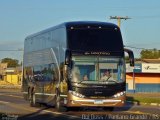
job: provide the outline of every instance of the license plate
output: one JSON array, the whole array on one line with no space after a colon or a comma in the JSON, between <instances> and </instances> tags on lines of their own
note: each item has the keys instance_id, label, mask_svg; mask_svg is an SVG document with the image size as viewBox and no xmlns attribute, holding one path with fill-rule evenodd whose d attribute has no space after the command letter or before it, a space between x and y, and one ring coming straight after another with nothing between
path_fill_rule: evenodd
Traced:
<instances>
[{"instance_id":1,"label":"license plate","mask_svg":"<svg viewBox=\"0 0 160 120\"><path fill-rule=\"evenodd\" d=\"M103 101L101 100L96 100L95 99L94 104L103 104Z\"/></svg>"}]
</instances>

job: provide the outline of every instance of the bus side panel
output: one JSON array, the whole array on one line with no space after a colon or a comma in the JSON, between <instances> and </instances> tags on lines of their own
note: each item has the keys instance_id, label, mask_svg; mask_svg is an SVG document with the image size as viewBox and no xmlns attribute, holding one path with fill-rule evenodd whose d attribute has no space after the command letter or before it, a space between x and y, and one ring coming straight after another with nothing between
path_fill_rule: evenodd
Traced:
<instances>
[{"instance_id":1,"label":"bus side panel","mask_svg":"<svg viewBox=\"0 0 160 120\"><path fill-rule=\"evenodd\" d=\"M28 92L28 88L32 87L36 88L35 93L38 101L41 102L53 105L55 101L54 102L55 91L58 81L64 77L60 75L62 75L65 55L66 45L66 33L65 28L58 28L60 29L53 30L40 34L37 36L31 38L27 38L25 41L24 50L24 56L23 61L24 59L24 63L23 70L24 68L23 83L22 90L25 96L26 96Z\"/></svg>"}]
</instances>

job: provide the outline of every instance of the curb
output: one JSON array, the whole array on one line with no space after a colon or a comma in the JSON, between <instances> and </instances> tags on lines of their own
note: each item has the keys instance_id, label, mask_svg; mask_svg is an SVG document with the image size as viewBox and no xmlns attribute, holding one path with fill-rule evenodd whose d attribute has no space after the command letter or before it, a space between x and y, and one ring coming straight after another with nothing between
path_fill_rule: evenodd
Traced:
<instances>
[{"instance_id":1,"label":"curb","mask_svg":"<svg viewBox=\"0 0 160 120\"><path fill-rule=\"evenodd\" d=\"M4 85L0 85L0 89L21 89L21 85L6 85L8 86Z\"/></svg>"},{"instance_id":2,"label":"curb","mask_svg":"<svg viewBox=\"0 0 160 120\"><path fill-rule=\"evenodd\" d=\"M136 102L130 101L126 101L127 103L135 105L145 105L156 106L160 106L160 104L156 103L148 103Z\"/></svg>"}]
</instances>

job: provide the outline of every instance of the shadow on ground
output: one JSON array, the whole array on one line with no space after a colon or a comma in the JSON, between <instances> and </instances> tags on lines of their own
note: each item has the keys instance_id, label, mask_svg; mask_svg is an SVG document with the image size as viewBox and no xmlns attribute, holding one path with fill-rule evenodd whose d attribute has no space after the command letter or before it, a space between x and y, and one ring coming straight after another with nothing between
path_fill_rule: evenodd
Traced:
<instances>
[{"instance_id":1,"label":"shadow on ground","mask_svg":"<svg viewBox=\"0 0 160 120\"><path fill-rule=\"evenodd\" d=\"M82 120L78 117L74 117L69 115L66 115L62 113L58 113L58 112L54 114L55 113L47 112L43 112L43 111L48 109L51 107L46 107L44 108L39 110L33 113L25 115L23 115L19 117L18 116L18 120Z\"/></svg>"},{"instance_id":2,"label":"shadow on ground","mask_svg":"<svg viewBox=\"0 0 160 120\"><path fill-rule=\"evenodd\" d=\"M113 112L110 111L110 110L99 108L88 108L78 109L73 111L69 111L64 113L54 112L44 112L44 110L47 110L49 111L53 108L46 106L35 112L30 114L20 116L19 118L18 116L18 120L98 120L96 119L101 120L114 120L108 115L115 114L118 112L128 111L133 105L134 104L129 103L129 105L127 105L124 107L115 108ZM100 114L97 113L102 113ZM77 114L78 113L80 114Z\"/></svg>"}]
</instances>

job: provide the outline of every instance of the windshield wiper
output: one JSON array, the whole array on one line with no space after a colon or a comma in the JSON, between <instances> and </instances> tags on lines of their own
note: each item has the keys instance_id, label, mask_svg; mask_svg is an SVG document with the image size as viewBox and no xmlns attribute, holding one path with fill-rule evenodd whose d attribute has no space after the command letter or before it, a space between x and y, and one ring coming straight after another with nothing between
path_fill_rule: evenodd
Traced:
<instances>
[{"instance_id":1,"label":"windshield wiper","mask_svg":"<svg viewBox=\"0 0 160 120\"><path fill-rule=\"evenodd\" d=\"M104 80L103 81L99 81L99 82L110 83L108 82L113 82L118 83L118 81L114 80Z\"/></svg>"},{"instance_id":2,"label":"windshield wiper","mask_svg":"<svg viewBox=\"0 0 160 120\"><path fill-rule=\"evenodd\" d=\"M118 83L118 81L114 80L109 80L106 82L113 82Z\"/></svg>"},{"instance_id":3,"label":"windshield wiper","mask_svg":"<svg viewBox=\"0 0 160 120\"><path fill-rule=\"evenodd\" d=\"M86 81L92 81L90 80L82 80L77 83L79 84Z\"/></svg>"},{"instance_id":4,"label":"windshield wiper","mask_svg":"<svg viewBox=\"0 0 160 120\"><path fill-rule=\"evenodd\" d=\"M118 81L114 80L105 80L101 81L97 81L100 82L104 82L106 83L109 82L107 83L112 82L118 83ZM82 80L76 83L78 83L79 84L85 81L89 81L87 80Z\"/></svg>"},{"instance_id":5,"label":"windshield wiper","mask_svg":"<svg viewBox=\"0 0 160 120\"><path fill-rule=\"evenodd\" d=\"M78 82L79 85L81 83L85 80L80 80L82 81Z\"/></svg>"}]
</instances>

